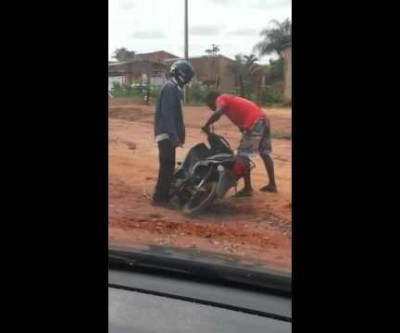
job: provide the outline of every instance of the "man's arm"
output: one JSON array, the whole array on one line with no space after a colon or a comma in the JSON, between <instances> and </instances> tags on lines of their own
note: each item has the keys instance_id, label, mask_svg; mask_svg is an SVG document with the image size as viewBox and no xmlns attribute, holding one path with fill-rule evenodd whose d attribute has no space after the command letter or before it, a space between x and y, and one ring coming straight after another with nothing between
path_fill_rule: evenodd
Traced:
<instances>
[{"instance_id":1,"label":"man's arm","mask_svg":"<svg viewBox=\"0 0 400 333\"><path fill-rule=\"evenodd\" d=\"M224 112L222 108L219 107L211 116L206 123L202 128L203 131L207 133L209 132L209 129L210 125L214 123L219 120L221 116L222 116Z\"/></svg>"}]
</instances>

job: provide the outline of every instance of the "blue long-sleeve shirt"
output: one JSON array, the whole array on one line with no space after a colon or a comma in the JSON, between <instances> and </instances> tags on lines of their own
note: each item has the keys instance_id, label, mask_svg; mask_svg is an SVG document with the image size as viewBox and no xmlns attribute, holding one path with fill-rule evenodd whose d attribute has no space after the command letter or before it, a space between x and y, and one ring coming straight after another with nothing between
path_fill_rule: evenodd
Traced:
<instances>
[{"instance_id":1,"label":"blue long-sleeve shirt","mask_svg":"<svg viewBox=\"0 0 400 333\"><path fill-rule=\"evenodd\" d=\"M182 144L185 142L185 129L183 119L181 98L182 96L179 86L171 80L166 82L161 90L160 95L157 101L154 122L154 129L156 140L159 141L165 139L169 139L174 142L179 140Z\"/></svg>"}]
</instances>

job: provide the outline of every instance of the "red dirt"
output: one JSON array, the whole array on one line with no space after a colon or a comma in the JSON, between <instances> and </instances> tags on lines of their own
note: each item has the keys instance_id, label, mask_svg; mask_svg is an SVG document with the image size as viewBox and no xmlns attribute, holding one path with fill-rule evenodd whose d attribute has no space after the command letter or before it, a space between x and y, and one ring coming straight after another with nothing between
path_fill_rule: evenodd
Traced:
<instances>
[{"instance_id":1,"label":"red dirt","mask_svg":"<svg viewBox=\"0 0 400 333\"><path fill-rule=\"evenodd\" d=\"M109 235L110 243L148 244L163 245L185 248L196 248L200 251L208 251L231 254L264 262L291 271L291 140L273 140L273 158L275 162L276 175L279 193L264 193L257 190L267 182L265 169L259 157L255 158L256 167L252 174L252 180L255 191L253 197L237 199L230 197L235 192L229 192L223 200L214 204L205 214L198 218L187 218L177 211L150 206L150 197L155 184L158 168L158 152L153 136L153 122L154 106L147 106L112 100L109 107ZM185 107L184 115L187 132L187 142L183 148L177 150L177 160L181 160L193 145L206 139L199 129L210 114L205 107ZM273 130L291 132L291 113L289 109L273 109L267 111L271 120ZM215 130L226 137L233 147L237 146L240 136L239 131L225 118L215 125Z\"/></svg>"}]
</instances>

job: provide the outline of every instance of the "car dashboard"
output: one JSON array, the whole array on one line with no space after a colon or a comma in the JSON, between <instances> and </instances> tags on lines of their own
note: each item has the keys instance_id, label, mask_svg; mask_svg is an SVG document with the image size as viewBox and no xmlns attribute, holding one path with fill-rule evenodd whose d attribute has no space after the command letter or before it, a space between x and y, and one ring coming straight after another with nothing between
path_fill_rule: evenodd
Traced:
<instances>
[{"instance_id":1,"label":"car dashboard","mask_svg":"<svg viewBox=\"0 0 400 333\"><path fill-rule=\"evenodd\" d=\"M238 287L228 283L216 283L208 279L189 278L182 274L171 272L155 273L151 270L131 269L120 268L116 265L109 267L109 333L131 332L144 333L201 333L205 332L232 333L266 332L287 333L291 332L291 295Z\"/></svg>"}]
</instances>

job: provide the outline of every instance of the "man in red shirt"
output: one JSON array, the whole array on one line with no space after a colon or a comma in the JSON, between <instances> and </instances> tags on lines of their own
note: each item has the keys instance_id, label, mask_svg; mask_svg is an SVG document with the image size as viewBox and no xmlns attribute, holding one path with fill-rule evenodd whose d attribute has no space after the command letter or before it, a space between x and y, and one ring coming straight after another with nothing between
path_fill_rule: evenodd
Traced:
<instances>
[{"instance_id":1,"label":"man in red shirt","mask_svg":"<svg viewBox=\"0 0 400 333\"><path fill-rule=\"evenodd\" d=\"M275 182L273 161L270 155L272 149L271 142L270 123L265 113L254 103L244 98L228 94L221 94L217 92L209 92L206 97L206 102L210 109L214 112L203 127L203 131L209 131L209 126L218 120L222 115L226 115L242 132L242 138L238 150L238 155L247 157L258 153L263 160L269 179L269 184L259 190L266 192L277 192L277 187ZM244 176L244 188L235 195L238 197L247 196L251 196L253 191L251 186L250 171L249 169Z\"/></svg>"}]
</instances>

